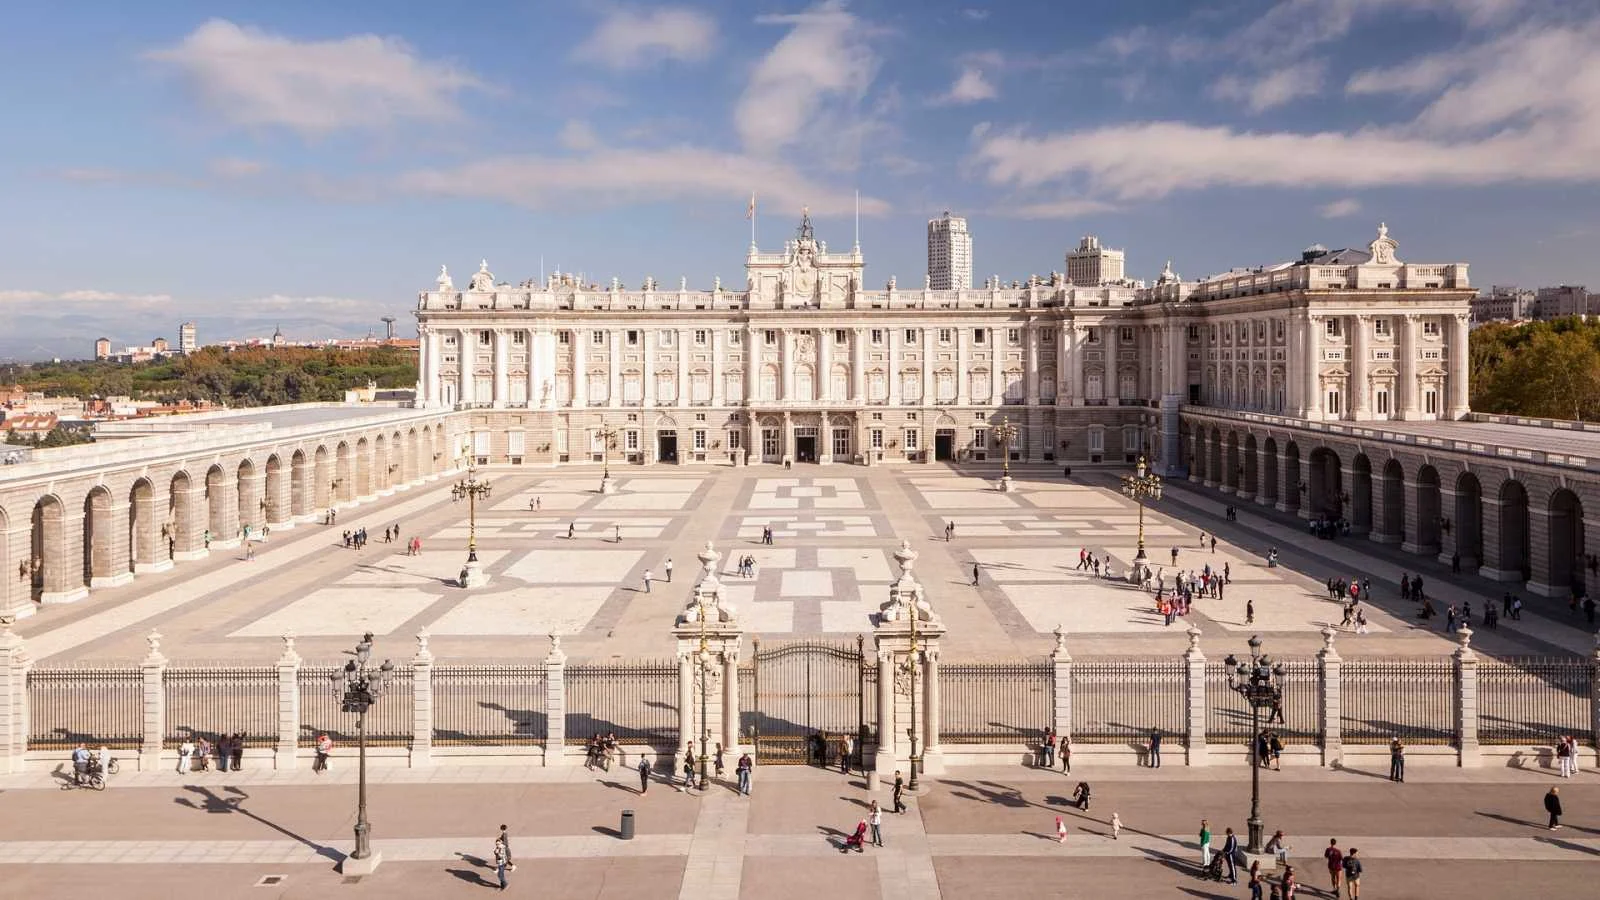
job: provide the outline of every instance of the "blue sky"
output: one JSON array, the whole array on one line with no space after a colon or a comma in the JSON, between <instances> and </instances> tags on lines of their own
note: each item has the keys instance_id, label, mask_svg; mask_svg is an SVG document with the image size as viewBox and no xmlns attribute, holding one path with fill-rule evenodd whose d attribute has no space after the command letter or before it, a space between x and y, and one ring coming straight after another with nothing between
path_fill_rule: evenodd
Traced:
<instances>
[{"instance_id":1,"label":"blue sky","mask_svg":"<svg viewBox=\"0 0 1600 900\"><path fill-rule=\"evenodd\" d=\"M1476 284L1600 283L1600 53L1600 9L1560 0L1128 0L1120 4L721 0L671 5L554 0L453 5L434 2L10 2L0 36L0 114L10 126L0 168L0 357L85 356L95 336L139 344L196 318L203 340L269 334L279 322L291 338L364 333L392 314L410 334L413 299L445 263L461 277L486 257L498 278L515 282L558 267L600 280L742 283L746 199L757 192L762 244L775 245L809 204L821 238L848 247L858 189L869 285L921 283L927 219L947 208L970 218L977 277L1021 278L1062 268L1062 250L1087 232L1127 251L1130 275L1151 278L1168 258L1185 278L1290 257L1308 243L1362 246L1385 219L1405 260L1472 263Z\"/></svg>"}]
</instances>

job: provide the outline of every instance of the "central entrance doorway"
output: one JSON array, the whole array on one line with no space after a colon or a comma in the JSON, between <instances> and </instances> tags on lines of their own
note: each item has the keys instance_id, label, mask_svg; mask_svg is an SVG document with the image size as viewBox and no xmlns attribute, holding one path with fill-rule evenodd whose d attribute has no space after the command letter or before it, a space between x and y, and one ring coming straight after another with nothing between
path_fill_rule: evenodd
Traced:
<instances>
[{"instance_id":1,"label":"central entrance doorway","mask_svg":"<svg viewBox=\"0 0 1600 900\"><path fill-rule=\"evenodd\" d=\"M801 427L796 429L795 445L795 457L797 462L817 463L817 430L813 427Z\"/></svg>"},{"instance_id":2,"label":"central entrance doorway","mask_svg":"<svg viewBox=\"0 0 1600 900\"><path fill-rule=\"evenodd\" d=\"M953 460L955 435L953 429L939 429L935 436L935 461L948 461Z\"/></svg>"},{"instance_id":3,"label":"central entrance doorway","mask_svg":"<svg viewBox=\"0 0 1600 900\"><path fill-rule=\"evenodd\" d=\"M658 439L657 455L658 461L666 463L678 463L678 441L675 430L664 430L658 432L657 441Z\"/></svg>"},{"instance_id":4,"label":"central entrance doorway","mask_svg":"<svg viewBox=\"0 0 1600 900\"><path fill-rule=\"evenodd\" d=\"M865 723L875 720L876 668L864 666L864 638L858 637L854 644L807 641L765 645L757 638L751 663L740 670L741 732L752 737L758 764L802 765L816 761L816 736L824 737L829 761L836 765L841 742L846 735L855 739L856 766L867 756L865 744L870 735Z\"/></svg>"}]
</instances>

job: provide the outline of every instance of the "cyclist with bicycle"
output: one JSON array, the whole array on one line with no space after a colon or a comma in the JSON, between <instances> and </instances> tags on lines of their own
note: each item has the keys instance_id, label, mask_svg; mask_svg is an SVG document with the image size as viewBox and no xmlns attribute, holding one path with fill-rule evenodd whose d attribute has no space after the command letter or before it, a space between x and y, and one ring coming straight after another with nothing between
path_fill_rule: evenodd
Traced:
<instances>
[{"instance_id":1,"label":"cyclist with bicycle","mask_svg":"<svg viewBox=\"0 0 1600 900\"><path fill-rule=\"evenodd\" d=\"M81 785L89 771L91 756L84 743L80 743L72 752L71 757L74 774L74 784Z\"/></svg>"}]
</instances>

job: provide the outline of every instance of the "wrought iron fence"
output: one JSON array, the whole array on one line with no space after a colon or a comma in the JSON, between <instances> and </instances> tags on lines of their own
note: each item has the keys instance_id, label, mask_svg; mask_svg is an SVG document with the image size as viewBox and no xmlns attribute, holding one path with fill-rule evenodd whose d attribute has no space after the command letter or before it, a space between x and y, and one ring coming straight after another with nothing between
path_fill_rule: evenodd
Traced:
<instances>
[{"instance_id":1,"label":"wrought iron fence","mask_svg":"<svg viewBox=\"0 0 1600 900\"><path fill-rule=\"evenodd\" d=\"M297 672L300 707L299 747L314 746L318 734L327 734L339 744L354 744L357 739L356 728L357 714L342 711L342 691L336 694L330 677L342 667L307 665ZM410 747L414 722L412 669L408 666L396 666L386 692L367 710L365 727L367 745L371 747Z\"/></svg>"},{"instance_id":2,"label":"wrought iron fence","mask_svg":"<svg viewBox=\"0 0 1600 900\"><path fill-rule=\"evenodd\" d=\"M993 741L1021 741L1036 739L1053 720L1054 694L1053 664L1047 663L1008 662L1004 663L942 663L939 670L940 684L939 737L943 743L977 743Z\"/></svg>"},{"instance_id":3,"label":"wrought iron fence","mask_svg":"<svg viewBox=\"0 0 1600 900\"><path fill-rule=\"evenodd\" d=\"M1341 699L1341 724L1342 742L1352 744L1388 743L1394 736L1409 744L1454 744L1457 688L1453 661L1450 657L1427 658L1363 658L1344 661L1342 668Z\"/></svg>"},{"instance_id":4,"label":"wrought iron fence","mask_svg":"<svg viewBox=\"0 0 1600 900\"><path fill-rule=\"evenodd\" d=\"M678 744L678 669L675 661L657 661L569 665L565 673L566 703L566 739L568 743L585 743L594 736L614 733L619 742L674 746Z\"/></svg>"},{"instance_id":5,"label":"wrought iron fence","mask_svg":"<svg viewBox=\"0 0 1600 900\"><path fill-rule=\"evenodd\" d=\"M242 734L247 747L269 747L277 745L279 673L271 667L192 667L166 669L163 678L165 705L165 742L169 747L204 735L211 739L223 734Z\"/></svg>"},{"instance_id":6,"label":"wrought iron fence","mask_svg":"<svg viewBox=\"0 0 1600 900\"><path fill-rule=\"evenodd\" d=\"M1261 726L1276 733L1283 744L1318 744L1321 736L1321 677L1317 660L1312 658L1278 660L1286 672L1279 683L1282 687L1281 722L1268 710L1261 710ZM1252 733L1251 710L1246 700L1229 687L1228 668L1221 662L1208 662L1206 669L1206 732L1208 742L1248 744Z\"/></svg>"},{"instance_id":7,"label":"wrought iron fence","mask_svg":"<svg viewBox=\"0 0 1600 900\"><path fill-rule=\"evenodd\" d=\"M877 705L866 689L866 675L877 667L864 665L863 640L852 643L814 641L768 642L754 641L750 664L740 675L750 692L741 709L741 733L755 744L759 763L801 764L813 759L812 735L825 734L831 744L848 735L855 737L865 732Z\"/></svg>"},{"instance_id":8,"label":"wrought iron fence","mask_svg":"<svg viewBox=\"0 0 1600 900\"><path fill-rule=\"evenodd\" d=\"M1589 659L1577 657L1559 658L1514 658L1480 661L1477 667L1478 687L1478 737L1481 744L1549 744L1562 735L1573 735L1586 744L1596 739L1591 718L1594 693L1594 667Z\"/></svg>"},{"instance_id":9,"label":"wrought iron fence","mask_svg":"<svg viewBox=\"0 0 1600 900\"><path fill-rule=\"evenodd\" d=\"M78 742L121 749L141 747L143 738L143 676L139 668L37 668L28 673L29 714L29 749L51 750L75 747Z\"/></svg>"},{"instance_id":10,"label":"wrought iron fence","mask_svg":"<svg viewBox=\"0 0 1600 900\"><path fill-rule=\"evenodd\" d=\"M499 666L463 665L459 666L436 666L432 673L434 742L443 745L522 745L543 743L547 733L545 669L543 665Z\"/></svg>"},{"instance_id":11,"label":"wrought iron fence","mask_svg":"<svg viewBox=\"0 0 1600 900\"><path fill-rule=\"evenodd\" d=\"M1187 733L1187 663L1181 658L1147 658L1136 659L1076 661L1072 667L1072 740L1083 743L1114 743L1146 739L1155 730L1174 741L1185 741Z\"/></svg>"}]
</instances>

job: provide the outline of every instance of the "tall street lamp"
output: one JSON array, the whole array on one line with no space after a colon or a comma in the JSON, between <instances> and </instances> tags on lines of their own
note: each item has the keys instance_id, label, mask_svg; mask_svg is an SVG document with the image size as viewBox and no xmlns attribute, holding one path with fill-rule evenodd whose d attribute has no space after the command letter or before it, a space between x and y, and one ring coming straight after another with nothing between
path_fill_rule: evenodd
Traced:
<instances>
[{"instance_id":1,"label":"tall street lamp","mask_svg":"<svg viewBox=\"0 0 1600 900\"><path fill-rule=\"evenodd\" d=\"M708 710L708 663L710 654L706 628L706 617L709 611L704 594L697 602L699 614L699 647L696 655L700 670L700 721L701 725L700 748L700 786L703 791L708 784L707 763L709 731Z\"/></svg>"},{"instance_id":2,"label":"tall street lamp","mask_svg":"<svg viewBox=\"0 0 1600 900\"><path fill-rule=\"evenodd\" d=\"M1002 417L1001 423L994 428L994 432L1002 447L1003 472L1000 487L1001 492L1011 492L1013 488L1012 480L1009 474L1009 453L1011 445L1016 439L1019 433L1018 425L1010 422L1008 417Z\"/></svg>"},{"instance_id":3,"label":"tall street lamp","mask_svg":"<svg viewBox=\"0 0 1600 900\"><path fill-rule=\"evenodd\" d=\"M466 588L482 586L488 582L488 576L481 568L476 551L476 532L475 513L476 501L480 496L486 500L490 497L492 486L487 479L479 479L472 457L468 456L467 472L465 476L452 487L451 492L456 500L467 499L469 503L469 534L468 557L459 577L459 586Z\"/></svg>"},{"instance_id":4,"label":"tall street lamp","mask_svg":"<svg viewBox=\"0 0 1600 900\"><path fill-rule=\"evenodd\" d=\"M358 817L354 827L355 847L341 868L345 874L368 873L375 869L381 857L372 852L369 841L370 828L367 816L367 795L365 717L368 710L385 692L394 670L394 665L387 659L377 668L369 667L374 634L367 632L356 646L353 659L330 676L334 694L341 699L343 712L357 714L359 768L358 785Z\"/></svg>"},{"instance_id":5,"label":"tall street lamp","mask_svg":"<svg viewBox=\"0 0 1600 900\"><path fill-rule=\"evenodd\" d=\"M910 700L910 722L907 731L910 742L910 775L909 788L913 791L917 790L920 761L918 742L917 683L919 646L917 628L919 615L914 603L910 608L910 640L908 657L902 669L908 675Z\"/></svg>"},{"instance_id":6,"label":"tall street lamp","mask_svg":"<svg viewBox=\"0 0 1600 900\"><path fill-rule=\"evenodd\" d=\"M1224 659L1228 672L1228 687L1246 700L1251 709L1252 732L1250 757L1252 762L1251 803L1250 815L1247 820L1248 838L1247 852L1255 855L1262 852L1264 830L1259 808L1260 738L1260 711L1282 705L1282 681L1285 671L1282 665L1272 663L1269 657L1261 652L1262 642L1259 636L1252 636L1248 642L1250 658L1248 663L1240 662L1232 653Z\"/></svg>"},{"instance_id":7,"label":"tall street lamp","mask_svg":"<svg viewBox=\"0 0 1600 900\"><path fill-rule=\"evenodd\" d=\"M610 494L615 492L616 488L609 475L609 451L614 447L618 431L615 427L607 424L603 424L596 432L601 439L602 445L603 475L601 487L601 494Z\"/></svg>"},{"instance_id":8,"label":"tall street lamp","mask_svg":"<svg viewBox=\"0 0 1600 900\"><path fill-rule=\"evenodd\" d=\"M1128 577L1129 583L1142 584L1146 578L1149 566L1146 552L1143 525L1143 511L1147 500L1160 500L1162 489L1160 476L1148 471L1146 459L1142 456L1137 461L1135 474L1121 476L1122 485L1121 490L1127 496L1135 500L1138 505L1138 547Z\"/></svg>"}]
</instances>

